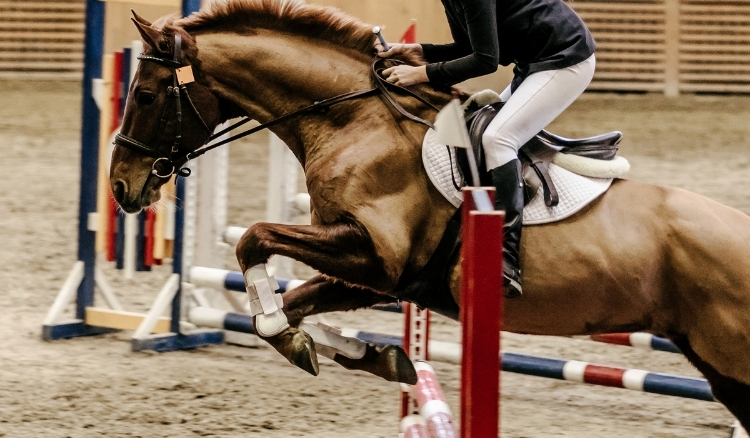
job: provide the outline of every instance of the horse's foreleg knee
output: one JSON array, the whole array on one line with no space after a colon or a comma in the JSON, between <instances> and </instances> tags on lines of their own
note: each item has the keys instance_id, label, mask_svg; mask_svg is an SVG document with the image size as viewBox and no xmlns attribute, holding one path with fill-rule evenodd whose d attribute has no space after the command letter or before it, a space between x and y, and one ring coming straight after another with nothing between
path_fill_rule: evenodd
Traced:
<instances>
[{"instance_id":1,"label":"horse's foreleg knee","mask_svg":"<svg viewBox=\"0 0 750 438\"><path fill-rule=\"evenodd\" d=\"M384 259L379 255L371 238L364 227L356 223L342 223L327 225L284 225L265 223L259 223L250 227L237 244L236 255L243 272L253 266L264 263L271 255L276 254L295 259L331 277L338 278L350 283L381 291L393 291L403 268L395 265L387 269Z\"/></svg>"}]
</instances>

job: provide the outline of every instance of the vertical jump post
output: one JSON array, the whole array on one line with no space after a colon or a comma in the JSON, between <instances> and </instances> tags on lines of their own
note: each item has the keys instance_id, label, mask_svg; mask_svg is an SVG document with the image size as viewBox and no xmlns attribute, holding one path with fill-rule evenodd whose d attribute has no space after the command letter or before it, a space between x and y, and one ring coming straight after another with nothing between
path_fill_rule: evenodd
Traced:
<instances>
[{"instance_id":1,"label":"vertical jump post","mask_svg":"<svg viewBox=\"0 0 750 438\"><path fill-rule=\"evenodd\" d=\"M460 317L462 326L461 417L461 438L497 438L499 430L500 336L502 310L502 264L503 260L502 245L504 213L487 208L494 196L494 188L464 188L462 239L462 277L460 305Z\"/></svg>"},{"instance_id":2,"label":"vertical jump post","mask_svg":"<svg viewBox=\"0 0 750 438\"><path fill-rule=\"evenodd\" d=\"M161 351L188 348L223 342L223 332L214 330L201 330L184 334L180 332L180 320L182 265L182 245L178 245L174 255L173 273L157 297L155 304L147 315L115 315L120 320L112 324L111 319L101 325L87 324L87 313L94 308L94 294L97 281L96 261L97 199L97 183L100 153L100 126L101 114L95 98L94 80L102 75L102 67L106 4L100 0L86 0L85 51L82 91L81 174L79 200L78 259L43 323L43 340L53 340L105 333L128 327L134 320L141 321L132 340L133 351L148 349ZM171 304L171 314L170 333L151 335L152 329ZM66 305L75 300L75 319L63 322L57 322ZM185 17L200 8L200 0L182 0L182 12ZM175 239L179 238L181 243L185 237L181 228ZM178 193L177 200L182 201L185 197ZM107 297L106 285L102 284L103 292ZM116 312L120 305L111 305ZM183 207L178 204L178 211L182 212ZM185 191L181 183L178 190Z\"/></svg>"},{"instance_id":3,"label":"vertical jump post","mask_svg":"<svg viewBox=\"0 0 750 438\"><path fill-rule=\"evenodd\" d=\"M53 306L43 324L43 339L50 340L104 333L110 330L89 326L84 323L85 309L93 304L95 283L96 239L97 182L98 174L91 169L97 169L99 156L99 131L100 117L99 110L93 96L93 80L101 76L102 64L105 4L97 0L86 0L86 7L84 50L84 57L81 140L80 182L78 222L78 261L68 278L56 301L57 306ZM56 315L76 296L75 320L70 322L55 324Z\"/></svg>"}]
</instances>

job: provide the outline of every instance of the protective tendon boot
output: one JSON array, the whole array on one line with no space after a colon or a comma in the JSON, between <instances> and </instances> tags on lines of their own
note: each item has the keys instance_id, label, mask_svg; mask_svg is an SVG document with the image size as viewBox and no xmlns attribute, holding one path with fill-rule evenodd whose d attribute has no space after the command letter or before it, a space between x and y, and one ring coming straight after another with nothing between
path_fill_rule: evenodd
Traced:
<instances>
[{"instance_id":1,"label":"protective tendon boot","mask_svg":"<svg viewBox=\"0 0 750 438\"><path fill-rule=\"evenodd\" d=\"M521 162L515 159L490 171L493 185L496 189L495 198L495 209L506 211L503 239L503 251L504 255L503 272L505 296L509 298L517 297L522 294L520 261L519 253L522 227L522 215L524 204L523 186Z\"/></svg>"}]
</instances>

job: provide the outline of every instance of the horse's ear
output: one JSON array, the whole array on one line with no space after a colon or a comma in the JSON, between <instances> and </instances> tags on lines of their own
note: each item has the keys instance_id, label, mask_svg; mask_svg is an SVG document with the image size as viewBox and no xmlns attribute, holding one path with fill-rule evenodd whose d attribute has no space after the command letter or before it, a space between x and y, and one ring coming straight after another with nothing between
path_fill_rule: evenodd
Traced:
<instances>
[{"instance_id":1,"label":"horse's ear","mask_svg":"<svg viewBox=\"0 0 750 438\"><path fill-rule=\"evenodd\" d=\"M136 21L146 26L150 26L153 24L139 15L133 10L131 8L131 12L133 16L134 21Z\"/></svg>"},{"instance_id":2,"label":"horse's ear","mask_svg":"<svg viewBox=\"0 0 750 438\"><path fill-rule=\"evenodd\" d=\"M156 51L165 54L169 54L169 44L167 40L167 36L162 32L147 25L142 23L136 18L131 18L138 30L144 42L144 44L150 47Z\"/></svg>"}]
</instances>

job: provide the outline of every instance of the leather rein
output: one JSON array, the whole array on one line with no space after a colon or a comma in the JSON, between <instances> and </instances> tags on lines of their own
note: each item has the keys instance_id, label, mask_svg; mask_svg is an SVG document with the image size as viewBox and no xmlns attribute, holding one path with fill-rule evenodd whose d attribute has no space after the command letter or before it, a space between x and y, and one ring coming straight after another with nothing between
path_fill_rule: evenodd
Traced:
<instances>
[{"instance_id":1,"label":"leather rein","mask_svg":"<svg viewBox=\"0 0 750 438\"><path fill-rule=\"evenodd\" d=\"M182 116L181 95L187 100L189 106L207 131L211 131L191 99L186 86L188 82L181 82L178 78L178 70L190 66L181 62L181 36L175 33L175 47L172 59L143 55L138 56L139 60L158 63L173 69L173 85L167 88L167 97L174 99L177 127L170 150L166 153L152 144L142 142L120 132L115 137L114 144L119 145L155 158L151 173L159 178L169 178L174 174L184 177L190 176L191 170L183 166L188 162L211 150L264 129L308 113L317 112L324 112L333 105L350 100L381 94L387 103L407 119L434 129L433 124L408 112L392 96L391 89L411 96L438 112L437 107L409 89L387 82L381 74L385 67L381 65L386 59L376 58L371 65L371 77L376 87L345 93L319 101L217 142L210 143L228 132L253 120L247 117L218 132L212 134L206 141L204 145L193 151L187 152L181 150L182 136ZM167 122L166 114L170 99L166 103L156 138L159 138ZM167 165L168 172L160 173L157 166Z\"/></svg>"}]
</instances>

